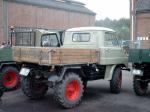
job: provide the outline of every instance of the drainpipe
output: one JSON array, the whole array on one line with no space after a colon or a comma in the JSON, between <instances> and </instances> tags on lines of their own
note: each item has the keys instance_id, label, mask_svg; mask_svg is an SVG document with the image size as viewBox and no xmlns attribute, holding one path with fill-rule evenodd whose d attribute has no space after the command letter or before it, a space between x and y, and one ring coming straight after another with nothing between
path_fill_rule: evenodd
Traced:
<instances>
[{"instance_id":1,"label":"drainpipe","mask_svg":"<svg viewBox=\"0 0 150 112\"><path fill-rule=\"evenodd\" d=\"M131 0L131 39L133 42L134 38L134 0Z\"/></svg>"}]
</instances>

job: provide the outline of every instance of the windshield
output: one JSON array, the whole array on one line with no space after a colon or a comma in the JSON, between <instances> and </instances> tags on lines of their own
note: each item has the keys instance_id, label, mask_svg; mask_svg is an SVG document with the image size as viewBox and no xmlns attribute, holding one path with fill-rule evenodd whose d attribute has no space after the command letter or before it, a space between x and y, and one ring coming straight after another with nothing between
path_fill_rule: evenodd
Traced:
<instances>
[{"instance_id":1,"label":"windshield","mask_svg":"<svg viewBox=\"0 0 150 112\"><path fill-rule=\"evenodd\" d=\"M42 35L41 43L42 45L40 46L45 47L59 47L60 45L56 34L45 34L47 35Z\"/></svg>"}]
</instances>

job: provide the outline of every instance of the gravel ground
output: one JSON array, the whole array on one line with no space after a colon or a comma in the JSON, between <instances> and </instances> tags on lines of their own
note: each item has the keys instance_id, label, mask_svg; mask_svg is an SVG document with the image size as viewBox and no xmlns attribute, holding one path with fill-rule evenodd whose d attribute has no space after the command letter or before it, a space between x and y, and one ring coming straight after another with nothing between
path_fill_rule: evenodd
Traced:
<instances>
[{"instance_id":1,"label":"gravel ground","mask_svg":"<svg viewBox=\"0 0 150 112\"><path fill-rule=\"evenodd\" d=\"M132 88L133 88L132 83L132 78L133 76L128 72L124 72L123 81L123 85L122 92L119 94L111 94L109 90L109 82L102 80L93 81L88 83L88 86L86 91L84 95L82 103L77 107L73 109L64 109L55 102L53 98L53 90L50 89L44 99L37 101L29 100L28 98L24 96L21 90L19 90L11 92L4 94L4 95L0 101L0 112L150 112L150 107L149 109L150 103L150 92L149 90L147 95L143 97L139 97L135 95Z\"/></svg>"}]
</instances>

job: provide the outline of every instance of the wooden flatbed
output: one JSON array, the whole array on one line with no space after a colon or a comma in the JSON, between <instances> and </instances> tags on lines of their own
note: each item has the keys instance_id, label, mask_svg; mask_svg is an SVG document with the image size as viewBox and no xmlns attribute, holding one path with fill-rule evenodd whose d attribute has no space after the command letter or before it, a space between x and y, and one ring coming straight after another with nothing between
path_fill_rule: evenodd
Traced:
<instances>
[{"instance_id":1,"label":"wooden flatbed","mask_svg":"<svg viewBox=\"0 0 150 112\"><path fill-rule=\"evenodd\" d=\"M80 64L97 63L98 61L98 52L94 49L80 49L62 48L50 48L36 47L30 48L32 47L14 47L13 50L13 56L15 61L20 62L25 62L37 64L41 65L45 65L49 66L54 65L59 65L76 64Z\"/></svg>"}]
</instances>

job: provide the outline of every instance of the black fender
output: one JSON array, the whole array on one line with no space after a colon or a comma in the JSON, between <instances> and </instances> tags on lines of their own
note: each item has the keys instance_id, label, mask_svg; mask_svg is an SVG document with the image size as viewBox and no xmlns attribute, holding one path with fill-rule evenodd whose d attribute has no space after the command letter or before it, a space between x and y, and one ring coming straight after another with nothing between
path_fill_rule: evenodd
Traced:
<instances>
[{"instance_id":1,"label":"black fender","mask_svg":"<svg viewBox=\"0 0 150 112\"><path fill-rule=\"evenodd\" d=\"M21 64L14 61L1 61L0 64L0 70L1 72L3 68L9 66L15 66L18 70L21 66Z\"/></svg>"},{"instance_id":2,"label":"black fender","mask_svg":"<svg viewBox=\"0 0 150 112\"><path fill-rule=\"evenodd\" d=\"M52 83L60 82L63 78L66 72L70 71L75 72L78 70L78 73L81 69L81 66L63 66L61 70L57 75L55 74L50 76L48 79L49 82L54 82ZM82 71L81 74L79 75L82 75Z\"/></svg>"}]
</instances>

